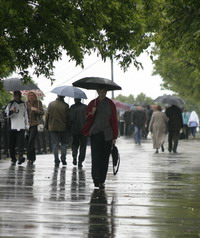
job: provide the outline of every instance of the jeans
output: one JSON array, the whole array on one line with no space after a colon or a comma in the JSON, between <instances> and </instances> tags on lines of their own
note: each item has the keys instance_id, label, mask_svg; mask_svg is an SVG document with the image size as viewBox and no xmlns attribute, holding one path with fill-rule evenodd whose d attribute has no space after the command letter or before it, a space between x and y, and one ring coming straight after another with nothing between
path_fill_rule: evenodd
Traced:
<instances>
[{"instance_id":1,"label":"jeans","mask_svg":"<svg viewBox=\"0 0 200 238\"><path fill-rule=\"evenodd\" d=\"M61 160L64 161L66 160L67 148L67 132L64 131L60 132L51 131L50 134L51 135L52 147L54 155L54 159L55 163L59 162L60 161L59 158L59 141L61 144Z\"/></svg>"},{"instance_id":2,"label":"jeans","mask_svg":"<svg viewBox=\"0 0 200 238\"><path fill-rule=\"evenodd\" d=\"M134 126L134 134L133 135L135 143L140 145L141 143L141 141L143 129L141 126L141 128L136 126Z\"/></svg>"}]
</instances>

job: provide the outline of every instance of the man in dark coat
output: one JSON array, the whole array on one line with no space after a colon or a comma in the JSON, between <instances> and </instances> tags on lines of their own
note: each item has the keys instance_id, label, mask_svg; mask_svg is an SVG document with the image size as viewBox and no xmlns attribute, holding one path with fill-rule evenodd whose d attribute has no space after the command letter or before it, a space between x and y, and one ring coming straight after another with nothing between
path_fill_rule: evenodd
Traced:
<instances>
[{"instance_id":1,"label":"man in dark coat","mask_svg":"<svg viewBox=\"0 0 200 238\"><path fill-rule=\"evenodd\" d=\"M180 130L183 126L182 114L181 109L177 106L173 105L169 107L168 107L165 112L169 120L168 123L168 133L169 131L168 138L168 151L170 152L173 150L174 153L177 153L177 151L179 136Z\"/></svg>"},{"instance_id":2,"label":"man in dark coat","mask_svg":"<svg viewBox=\"0 0 200 238\"><path fill-rule=\"evenodd\" d=\"M133 112L132 117L132 121L134 128L134 136L135 144L141 145L141 141L143 129L145 125L146 119L146 115L144 110L142 106L140 105L139 105L136 111Z\"/></svg>"},{"instance_id":3,"label":"man in dark coat","mask_svg":"<svg viewBox=\"0 0 200 238\"><path fill-rule=\"evenodd\" d=\"M78 158L78 167L81 168L82 166L82 164L85 159L87 143L87 136L84 136L81 132L81 130L86 120L86 111L87 105L81 103L81 99L77 98L74 99L75 103L76 104L71 105L70 110L70 121L72 140L72 148L73 164L76 165L77 165L77 156Z\"/></svg>"}]
</instances>

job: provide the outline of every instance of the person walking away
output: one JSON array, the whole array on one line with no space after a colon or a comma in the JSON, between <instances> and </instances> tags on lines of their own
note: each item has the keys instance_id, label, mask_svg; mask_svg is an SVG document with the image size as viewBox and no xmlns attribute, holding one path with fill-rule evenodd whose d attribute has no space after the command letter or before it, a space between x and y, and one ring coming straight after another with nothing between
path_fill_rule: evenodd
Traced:
<instances>
[{"instance_id":1,"label":"person walking away","mask_svg":"<svg viewBox=\"0 0 200 238\"><path fill-rule=\"evenodd\" d=\"M132 132L131 123L131 111L125 111L124 113L124 117L125 131L125 136L130 136Z\"/></svg>"},{"instance_id":2,"label":"person walking away","mask_svg":"<svg viewBox=\"0 0 200 238\"><path fill-rule=\"evenodd\" d=\"M95 187L99 187L102 190L105 186L105 182L107 174L109 161L112 145L116 143L116 141L118 134L118 127L117 114L116 107L112 100L106 97L107 91L104 87L100 89L97 89L98 97L90 102L87 107L86 114L86 123L82 129L82 134L90 136L91 145L92 167L92 177Z\"/></svg>"},{"instance_id":3,"label":"person walking away","mask_svg":"<svg viewBox=\"0 0 200 238\"><path fill-rule=\"evenodd\" d=\"M184 139L188 140L189 136L189 131L190 131L188 126L189 116L190 118L190 114L185 108L182 113L183 125L183 129Z\"/></svg>"},{"instance_id":4,"label":"person walking away","mask_svg":"<svg viewBox=\"0 0 200 238\"><path fill-rule=\"evenodd\" d=\"M16 148L18 148L18 163L19 165L25 162L25 158L23 157L24 153L25 139L25 130L29 127L27 110L25 102L21 100L21 92L19 91L14 91L14 99L7 104L5 111L6 117L10 118L9 119L9 148L11 160L11 165L15 165L17 161L16 154Z\"/></svg>"},{"instance_id":5,"label":"person walking away","mask_svg":"<svg viewBox=\"0 0 200 238\"><path fill-rule=\"evenodd\" d=\"M174 105L171 105L171 106L167 108L165 112L169 120L168 121L168 150L169 152L174 151L172 152L177 153L178 142L179 138L180 131L183 126L182 114L181 110L178 106Z\"/></svg>"},{"instance_id":6,"label":"person walking away","mask_svg":"<svg viewBox=\"0 0 200 238\"><path fill-rule=\"evenodd\" d=\"M190 129L191 134L195 140L196 133L196 129L199 125L199 118L196 112L194 111L192 111L189 118L188 123L188 125Z\"/></svg>"},{"instance_id":7,"label":"person walking away","mask_svg":"<svg viewBox=\"0 0 200 238\"><path fill-rule=\"evenodd\" d=\"M54 159L55 167L58 167L60 163L59 154L59 150L58 152L59 147L59 143L61 143L61 161L63 165L67 164L66 160L67 148L67 136L69 128L69 106L64 100L64 96L62 96L58 95L56 100L49 103L45 117L45 127L50 133L52 145L52 149L54 154Z\"/></svg>"},{"instance_id":8,"label":"person walking away","mask_svg":"<svg viewBox=\"0 0 200 238\"><path fill-rule=\"evenodd\" d=\"M36 159L35 146L35 142L38 131L37 127L40 122L42 119L42 117L44 114L43 106L41 101L37 99L37 95L33 92L30 91L27 96L27 100L28 99L26 103L29 121L29 131L28 135L27 152L27 159L29 164L33 164L34 163Z\"/></svg>"},{"instance_id":9,"label":"person walking away","mask_svg":"<svg viewBox=\"0 0 200 238\"><path fill-rule=\"evenodd\" d=\"M83 135L81 132L81 128L82 128L86 121L86 111L87 105L86 105L82 103L80 98L75 98L74 101L75 102L70 108L70 130L72 137L72 150L73 164L76 165L77 165L77 156L78 158L78 167L81 168L82 168L82 163L84 162L85 158L87 145L87 141L88 137Z\"/></svg>"},{"instance_id":10,"label":"person walking away","mask_svg":"<svg viewBox=\"0 0 200 238\"><path fill-rule=\"evenodd\" d=\"M153 148L156 149L155 153L159 153L159 149L161 146L161 148L164 153L164 143L165 137L167 133L167 125L168 119L165 113L166 112L162 112L162 109L160 105L157 105L156 109L157 110L153 112L149 125L149 129L148 129L153 135Z\"/></svg>"},{"instance_id":11,"label":"person walking away","mask_svg":"<svg viewBox=\"0 0 200 238\"><path fill-rule=\"evenodd\" d=\"M134 110L132 116L132 121L134 129L133 135L134 137L135 144L141 145L141 141L143 129L145 125L146 119L146 115L144 111L142 106L140 104L135 112Z\"/></svg>"}]
</instances>

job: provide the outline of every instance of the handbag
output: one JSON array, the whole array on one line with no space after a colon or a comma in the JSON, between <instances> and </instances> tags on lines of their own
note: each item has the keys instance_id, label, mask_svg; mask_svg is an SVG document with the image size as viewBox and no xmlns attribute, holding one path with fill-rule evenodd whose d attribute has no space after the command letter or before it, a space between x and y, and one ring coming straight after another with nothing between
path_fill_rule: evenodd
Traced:
<instances>
[{"instance_id":1,"label":"handbag","mask_svg":"<svg viewBox=\"0 0 200 238\"><path fill-rule=\"evenodd\" d=\"M44 124L41 123L37 125L37 128L38 132L43 132L44 130Z\"/></svg>"},{"instance_id":2,"label":"handbag","mask_svg":"<svg viewBox=\"0 0 200 238\"><path fill-rule=\"evenodd\" d=\"M120 161L120 155L118 149L116 145L113 145L111 151L112 158L113 168L113 174L116 175L119 169Z\"/></svg>"}]
</instances>

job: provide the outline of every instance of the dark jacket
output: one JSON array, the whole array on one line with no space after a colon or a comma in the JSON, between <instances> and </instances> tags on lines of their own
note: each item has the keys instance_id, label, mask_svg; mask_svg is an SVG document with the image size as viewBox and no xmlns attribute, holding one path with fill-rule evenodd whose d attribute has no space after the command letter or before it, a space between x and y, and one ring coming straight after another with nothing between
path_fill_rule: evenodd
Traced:
<instances>
[{"instance_id":1,"label":"dark jacket","mask_svg":"<svg viewBox=\"0 0 200 238\"><path fill-rule=\"evenodd\" d=\"M180 108L174 105L173 105L166 109L166 112L165 112L169 120L168 123L168 130L171 131L180 131L180 130L183 126L182 113Z\"/></svg>"},{"instance_id":2,"label":"dark jacket","mask_svg":"<svg viewBox=\"0 0 200 238\"><path fill-rule=\"evenodd\" d=\"M145 112L141 110L136 110L138 111L134 111L132 117L132 121L133 125L139 128L142 128L145 124L146 120L146 116Z\"/></svg>"},{"instance_id":3,"label":"dark jacket","mask_svg":"<svg viewBox=\"0 0 200 238\"><path fill-rule=\"evenodd\" d=\"M73 104L70 108L70 131L72 135L79 135L81 134L81 130L86 121L86 111L87 105L84 104L80 102Z\"/></svg>"}]
</instances>

